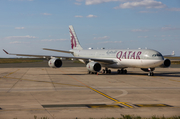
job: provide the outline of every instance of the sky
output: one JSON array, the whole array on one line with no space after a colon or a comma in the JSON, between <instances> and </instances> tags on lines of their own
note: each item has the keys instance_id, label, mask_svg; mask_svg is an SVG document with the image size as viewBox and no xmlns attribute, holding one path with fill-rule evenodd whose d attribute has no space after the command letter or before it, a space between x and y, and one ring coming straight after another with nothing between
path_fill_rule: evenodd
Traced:
<instances>
[{"instance_id":1,"label":"sky","mask_svg":"<svg viewBox=\"0 0 180 119\"><path fill-rule=\"evenodd\" d=\"M63 53L42 50L42 48L47 48L63 50L71 50L69 30L69 25L73 25L80 43L84 49L92 48L97 49L105 48L106 49L136 49L140 48L145 49L145 48L157 50L164 55L168 55L175 51L175 55L180 56L180 0L0 0L0 57L13 57L5 54L1 49L4 49L11 53L45 55L53 55L68 56Z\"/></svg>"}]
</instances>

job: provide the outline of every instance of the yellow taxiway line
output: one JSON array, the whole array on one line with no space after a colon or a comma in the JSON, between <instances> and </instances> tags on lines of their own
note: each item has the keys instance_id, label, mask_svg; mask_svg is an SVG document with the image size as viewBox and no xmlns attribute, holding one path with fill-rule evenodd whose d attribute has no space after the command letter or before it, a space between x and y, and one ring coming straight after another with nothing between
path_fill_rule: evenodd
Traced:
<instances>
[{"instance_id":1,"label":"yellow taxiway line","mask_svg":"<svg viewBox=\"0 0 180 119\"><path fill-rule=\"evenodd\" d=\"M70 77L78 82L79 82L88 88L103 96L113 101L117 104L120 104L130 108L132 108L134 107L130 105L125 102L121 102L114 98L109 96L104 93L97 90L87 85L75 78L69 75L68 76ZM60 70L63 74L67 74L66 73Z\"/></svg>"},{"instance_id":2,"label":"yellow taxiway line","mask_svg":"<svg viewBox=\"0 0 180 119\"><path fill-rule=\"evenodd\" d=\"M70 77L78 82L79 82L85 86L74 85L68 84L56 83L52 82L42 81L44 83L50 83L55 84L66 85L80 87L84 87L84 86L90 89L103 96L113 101L117 104L120 104L130 108L132 108L134 107L130 105L125 102L121 102L118 100L105 94L105 93L98 91L98 90L91 87L87 85L75 78L69 75L68 76ZM18 71L20 69L17 69L17 70L6 75L1 78L10 78L23 80L37 82L41 82L37 80L26 79L23 79L11 77L7 77L14 73ZM60 71L64 73L62 74L66 74L62 71Z\"/></svg>"},{"instance_id":3,"label":"yellow taxiway line","mask_svg":"<svg viewBox=\"0 0 180 119\"><path fill-rule=\"evenodd\" d=\"M11 75L19 70L18 68L16 71L8 73L8 74L2 77L0 77L0 79L5 78L6 78L10 75Z\"/></svg>"}]
</instances>

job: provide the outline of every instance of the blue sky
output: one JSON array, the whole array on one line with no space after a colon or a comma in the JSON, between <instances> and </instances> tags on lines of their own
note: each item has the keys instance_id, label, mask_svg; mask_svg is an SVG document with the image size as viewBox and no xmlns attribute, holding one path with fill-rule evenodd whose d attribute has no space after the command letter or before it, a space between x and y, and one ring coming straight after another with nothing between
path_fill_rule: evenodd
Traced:
<instances>
[{"instance_id":1,"label":"blue sky","mask_svg":"<svg viewBox=\"0 0 180 119\"><path fill-rule=\"evenodd\" d=\"M66 55L48 51L43 51L42 48L48 48L66 50L70 50L70 46L69 25L73 25L80 42L84 49L91 47L95 49L104 47L107 49L122 49L131 48L129 49L145 48L154 49L161 52L164 55L170 54L175 50L175 54L180 56L180 6L180 0L0 0L0 47L12 53L40 54L55 55ZM13 57L6 55L1 49L0 53L0 57Z\"/></svg>"}]
</instances>

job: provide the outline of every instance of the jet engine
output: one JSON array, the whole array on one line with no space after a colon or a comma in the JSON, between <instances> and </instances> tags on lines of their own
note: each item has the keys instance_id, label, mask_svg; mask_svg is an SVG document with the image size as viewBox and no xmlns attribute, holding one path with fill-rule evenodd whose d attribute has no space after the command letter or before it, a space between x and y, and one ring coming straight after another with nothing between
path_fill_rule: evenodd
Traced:
<instances>
[{"instance_id":1,"label":"jet engine","mask_svg":"<svg viewBox=\"0 0 180 119\"><path fill-rule=\"evenodd\" d=\"M165 59L162 65L160 65L160 67L165 68L169 67L171 65L171 61L169 59Z\"/></svg>"},{"instance_id":2,"label":"jet engine","mask_svg":"<svg viewBox=\"0 0 180 119\"><path fill-rule=\"evenodd\" d=\"M56 58L53 58L48 61L48 65L52 68L60 68L62 65L62 61L60 59Z\"/></svg>"},{"instance_id":3,"label":"jet engine","mask_svg":"<svg viewBox=\"0 0 180 119\"><path fill-rule=\"evenodd\" d=\"M90 62L86 65L86 69L87 67L88 71L93 72L99 72L101 69L101 65L99 63L95 62Z\"/></svg>"}]
</instances>

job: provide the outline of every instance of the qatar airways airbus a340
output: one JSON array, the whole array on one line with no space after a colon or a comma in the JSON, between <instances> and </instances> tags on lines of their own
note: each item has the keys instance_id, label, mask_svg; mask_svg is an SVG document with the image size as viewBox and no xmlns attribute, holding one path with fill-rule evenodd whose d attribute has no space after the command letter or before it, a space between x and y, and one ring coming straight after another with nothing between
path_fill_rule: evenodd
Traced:
<instances>
[{"instance_id":1,"label":"qatar airways airbus a340","mask_svg":"<svg viewBox=\"0 0 180 119\"><path fill-rule=\"evenodd\" d=\"M73 28L70 24L69 28L70 32L71 46L72 49L68 51L51 49L44 48L43 50L48 50L53 51L66 53L70 53L74 56L70 57L66 56L61 56L41 55L17 54L9 53L7 51L3 50L6 53L10 55L25 56L38 57L45 58L49 59L48 64L50 67L55 68L60 68L62 65L62 60L58 58L70 58L77 59L82 62L85 63L89 73L91 74L95 73L100 72L102 67L104 67L103 72L103 73L110 74L111 72L110 68L114 68L118 69L116 73L122 74L126 74L127 72L126 68L140 68L144 71L149 72L148 74L149 76L153 76L154 75L153 71L155 70L155 67L169 67L171 63L169 59L164 59L164 58L160 52L154 50L146 49L118 49L108 50L104 49L98 50L90 49L92 50L84 50L81 46L75 32Z\"/></svg>"}]
</instances>

